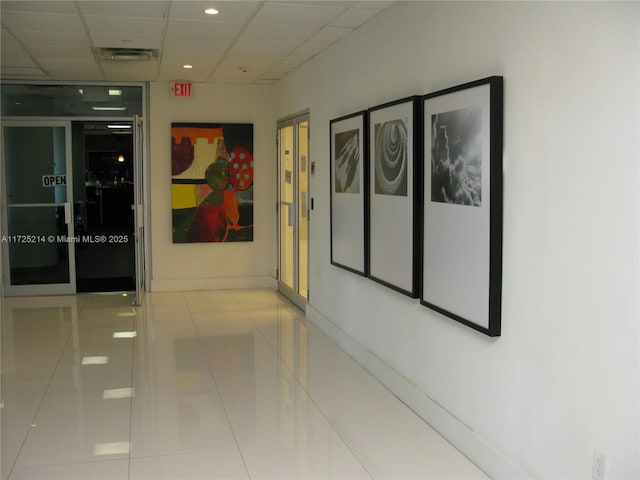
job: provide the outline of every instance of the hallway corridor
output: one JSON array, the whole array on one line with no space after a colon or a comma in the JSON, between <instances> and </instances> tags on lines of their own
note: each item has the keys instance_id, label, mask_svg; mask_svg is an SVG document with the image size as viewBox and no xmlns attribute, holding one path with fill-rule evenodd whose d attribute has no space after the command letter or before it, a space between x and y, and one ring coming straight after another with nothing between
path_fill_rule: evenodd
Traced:
<instances>
[{"instance_id":1,"label":"hallway corridor","mask_svg":"<svg viewBox=\"0 0 640 480\"><path fill-rule=\"evenodd\" d=\"M2 479L122 480L251 479L479 479L487 477L313 325L307 322L301 312L272 290L229 290L225 291L148 293L142 307L130 307L131 298L118 295L89 295L2 299Z\"/></svg>"}]
</instances>

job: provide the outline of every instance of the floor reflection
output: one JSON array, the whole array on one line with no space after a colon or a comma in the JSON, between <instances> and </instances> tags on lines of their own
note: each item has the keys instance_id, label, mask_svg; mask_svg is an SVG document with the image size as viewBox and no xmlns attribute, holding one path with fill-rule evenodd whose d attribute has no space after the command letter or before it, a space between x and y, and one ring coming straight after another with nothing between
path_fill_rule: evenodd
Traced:
<instances>
[{"instance_id":1,"label":"floor reflection","mask_svg":"<svg viewBox=\"0 0 640 480\"><path fill-rule=\"evenodd\" d=\"M485 478L478 470L317 329L306 322L302 312L271 290L229 290L225 291L148 293L142 306L131 308L129 299L120 296L89 295L1 299L2 323L2 470L2 479L107 479L320 478L443 478ZM384 444L391 434L396 448ZM437 472L425 477L422 472Z\"/></svg>"}]
</instances>

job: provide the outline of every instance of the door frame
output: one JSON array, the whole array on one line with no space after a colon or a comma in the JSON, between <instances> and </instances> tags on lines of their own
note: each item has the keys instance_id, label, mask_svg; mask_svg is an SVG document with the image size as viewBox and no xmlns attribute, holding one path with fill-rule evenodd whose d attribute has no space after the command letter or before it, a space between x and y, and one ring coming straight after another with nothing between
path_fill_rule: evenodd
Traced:
<instances>
[{"instance_id":1,"label":"door frame","mask_svg":"<svg viewBox=\"0 0 640 480\"><path fill-rule=\"evenodd\" d=\"M299 159L299 152L298 125L307 121L308 133L310 128L310 115L308 109L277 121L276 145L277 155L277 177L276 181L277 187L277 273L278 291L304 311L309 300L309 282L308 278L309 266L309 255L310 249L309 242L310 220L309 216L310 208L310 194L306 206L307 229L306 233L307 243L306 271L307 275L307 298L302 297L299 293L299 276L300 272L299 255L300 232L299 227L300 208ZM282 281L282 218L290 212L283 212L281 197L282 160L280 151L281 135L281 130L289 126L293 127L293 160L294 164L292 168L293 194L293 200L292 205L295 210L294 221L294 240L292 256L293 266L293 289ZM309 135L307 135L307 168L310 164L309 143ZM307 178L307 195L309 192L309 172Z\"/></svg>"},{"instance_id":2,"label":"door frame","mask_svg":"<svg viewBox=\"0 0 640 480\"><path fill-rule=\"evenodd\" d=\"M66 125L66 152L67 172L72 172L73 165L72 138L72 123L95 122L131 122L138 134L134 136L135 176L134 180L138 195L135 199L135 228L137 236L136 257L136 294L133 302L136 306L141 304L150 279L150 238L143 233L149 231L148 196L147 152L148 126L143 117L135 115L131 117L88 117L84 116L72 117L2 117L0 131L1 138L0 143L1 154L0 171L0 201L2 205L0 210L2 233L7 232L7 207L5 187L4 134L4 125L33 126ZM75 261L70 275L74 289L41 289L34 285L20 286L10 286L6 274L9 270L8 247L3 245L1 249L3 282L0 288L0 296L54 295L76 294L75 249L68 248ZM72 198L73 187L72 178L68 176L67 199ZM147 112L146 86L143 85L143 112ZM142 259L137 258L141 249ZM72 228L68 235L73 236Z\"/></svg>"}]
</instances>

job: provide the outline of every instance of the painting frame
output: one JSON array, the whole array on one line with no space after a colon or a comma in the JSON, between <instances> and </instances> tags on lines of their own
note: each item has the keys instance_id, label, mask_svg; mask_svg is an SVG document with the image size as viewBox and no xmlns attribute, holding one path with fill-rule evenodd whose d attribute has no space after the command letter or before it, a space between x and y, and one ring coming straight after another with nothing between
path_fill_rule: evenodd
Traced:
<instances>
[{"instance_id":1,"label":"painting frame","mask_svg":"<svg viewBox=\"0 0 640 480\"><path fill-rule=\"evenodd\" d=\"M422 185L422 104L420 96L411 96L369 108L369 141L370 163L369 198L369 278L389 288L412 298L418 298L420 287L420 260L421 244L420 213Z\"/></svg>"},{"instance_id":2,"label":"painting frame","mask_svg":"<svg viewBox=\"0 0 640 480\"><path fill-rule=\"evenodd\" d=\"M420 302L427 307L491 337L501 336L503 189L503 76L492 76L439 91L423 96L424 160L422 283Z\"/></svg>"},{"instance_id":3,"label":"painting frame","mask_svg":"<svg viewBox=\"0 0 640 480\"><path fill-rule=\"evenodd\" d=\"M366 277L368 273L368 180L369 172L368 139L368 118L367 111L363 110L330 120L330 183L331 187L330 202L330 261L332 265Z\"/></svg>"},{"instance_id":4,"label":"painting frame","mask_svg":"<svg viewBox=\"0 0 640 480\"><path fill-rule=\"evenodd\" d=\"M253 123L204 123L172 122L171 127L171 192L172 240L173 244L194 243L221 243L252 242L254 238L254 134Z\"/></svg>"}]
</instances>

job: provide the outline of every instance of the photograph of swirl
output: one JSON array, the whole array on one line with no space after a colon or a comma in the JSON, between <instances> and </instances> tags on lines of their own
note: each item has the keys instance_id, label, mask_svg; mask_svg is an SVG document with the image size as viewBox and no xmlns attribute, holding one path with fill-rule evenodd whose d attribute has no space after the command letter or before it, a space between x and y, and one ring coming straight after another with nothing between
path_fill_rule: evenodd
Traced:
<instances>
[{"instance_id":1,"label":"photograph of swirl","mask_svg":"<svg viewBox=\"0 0 640 480\"><path fill-rule=\"evenodd\" d=\"M403 119L396 119L382 123L376 124L374 128L375 140L375 193L384 195L407 196L408 135L407 118Z\"/></svg>"}]
</instances>

